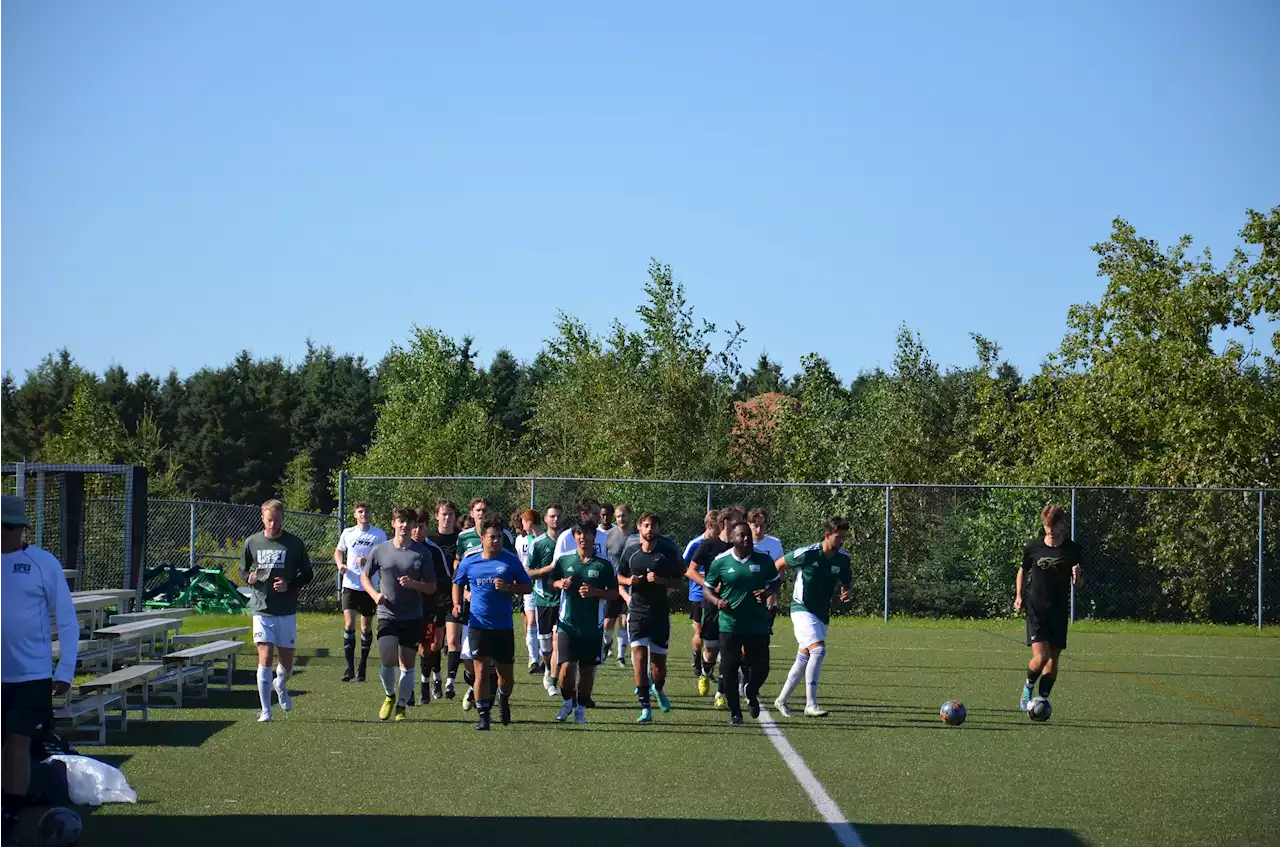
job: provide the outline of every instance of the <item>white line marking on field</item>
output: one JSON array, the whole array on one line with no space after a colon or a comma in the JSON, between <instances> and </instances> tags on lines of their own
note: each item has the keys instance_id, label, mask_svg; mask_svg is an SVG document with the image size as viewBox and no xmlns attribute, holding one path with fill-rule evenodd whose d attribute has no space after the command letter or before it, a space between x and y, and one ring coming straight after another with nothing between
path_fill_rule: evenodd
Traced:
<instances>
[{"instance_id":1,"label":"white line marking on field","mask_svg":"<svg viewBox=\"0 0 1280 847\"><path fill-rule=\"evenodd\" d=\"M844 847L866 847L842 811L782 732L766 709L762 708L758 720L771 742L811 800L824 820L830 827L838 842Z\"/></svg>"},{"instance_id":2,"label":"white line marking on field","mask_svg":"<svg viewBox=\"0 0 1280 847\"><path fill-rule=\"evenodd\" d=\"M890 647L866 645L855 645L848 648L853 651L911 652L970 653L1004 655L1017 651L1017 645L1005 650L983 648L925 647L912 646ZM1280 656L1253 656L1149 653L1125 653L1104 651L1106 657L1201 659L1219 659L1249 661L1280 661Z\"/></svg>"}]
</instances>

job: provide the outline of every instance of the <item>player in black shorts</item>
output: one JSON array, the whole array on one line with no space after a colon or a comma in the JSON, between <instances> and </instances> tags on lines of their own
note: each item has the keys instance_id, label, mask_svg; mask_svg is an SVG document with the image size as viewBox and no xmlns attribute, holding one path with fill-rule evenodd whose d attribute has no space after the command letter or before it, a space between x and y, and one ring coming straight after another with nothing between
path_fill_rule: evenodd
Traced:
<instances>
[{"instance_id":1,"label":"player in black shorts","mask_svg":"<svg viewBox=\"0 0 1280 847\"><path fill-rule=\"evenodd\" d=\"M702 601L702 638L704 647L703 664L703 675L709 684L716 683L715 709L727 708L727 701L715 677L715 664L719 654L719 609L704 595ZM705 588L705 574L711 562L718 556L732 547L726 536L727 527L734 521L741 519L741 512L728 508L720 511L718 518L721 533L700 543L686 572L687 577ZM701 682L699 688L701 694L702 688Z\"/></svg>"},{"instance_id":2,"label":"player in black shorts","mask_svg":"<svg viewBox=\"0 0 1280 847\"><path fill-rule=\"evenodd\" d=\"M1050 504L1041 511L1044 539L1026 546L1016 581L1015 611L1026 611L1026 642L1033 650L1019 706L1024 712L1032 698L1035 684L1039 679L1039 695L1047 699L1056 681L1060 651L1066 648L1070 609L1071 588L1082 584L1080 547L1069 538L1067 515L1060 505Z\"/></svg>"},{"instance_id":3,"label":"player in black shorts","mask_svg":"<svg viewBox=\"0 0 1280 847\"><path fill-rule=\"evenodd\" d=\"M660 535L661 521L657 515L645 511L637 523L638 534L630 538L619 556L618 580L621 591L626 591L629 610L627 622L633 661L636 695L641 707L638 723L652 722L651 697L656 698L663 713L670 711L670 702L664 690L667 672L667 656L670 638L670 613L669 592L683 584L683 564L681 552L670 539Z\"/></svg>"},{"instance_id":4,"label":"player in black shorts","mask_svg":"<svg viewBox=\"0 0 1280 847\"><path fill-rule=\"evenodd\" d=\"M433 661L433 694L438 700L442 695L450 699L454 698L454 681L460 661L461 637L466 618L467 609L463 609L462 620L452 616L452 601L448 599L444 627L444 634L433 648L436 657ZM452 501L442 500L436 504L436 530L428 534L428 538L438 545L444 553L451 575L456 565L459 530L457 507ZM448 669L443 692L440 686L440 656L447 643ZM441 592L446 596L450 592Z\"/></svg>"},{"instance_id":5,"label":"player in black shorts","mask_svg":"<svg viewBox=\"0 0 1280 847\"><path fill-rule=\"evenodd\" d=\"M443 639L444 621L446 613L445 604L451 605L451 598L446 597L447 591L439 591L423 597L423 634L418 646L421 686L419 700L424 705L430 702L432 695L432 670L437 693L439 690L439 646ZM412 540L423 556L424 571L433 573L437 586L447 586L453 577L447 565L444 551L428 537L428 509L424 507L416 511L416 517L411 536ZM408 705L415 706L415 699L411 693Z\"/></svg>"}]
</instances>

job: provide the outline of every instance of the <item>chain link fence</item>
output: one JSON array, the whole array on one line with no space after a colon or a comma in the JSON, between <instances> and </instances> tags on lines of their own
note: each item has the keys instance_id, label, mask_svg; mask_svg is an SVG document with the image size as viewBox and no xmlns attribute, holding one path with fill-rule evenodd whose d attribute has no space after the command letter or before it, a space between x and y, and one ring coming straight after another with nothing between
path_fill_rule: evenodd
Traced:
<instances>
[{"instance_id":1,"label":"chain link fence","mask_svg":"<svg viewBox=\"0 0 1280 847\"><path fill-rule=\"evenodd\" d=\"M766 509L769 529L788 550L821 540L823 520L838 513L850 519L852 532L846 546L854 563L853 599L835 610L837 614L990 618L1013 615L1014 584L1024 545L1040 537L1039 512L1049 502L1061 503L1071 515L1073 536L1083 547L1084 585L1072 597L1074 618L1273 624L1280 618L1280 556L1277 552L1280 500L1272 489L1176 489L1031 486L734 483L561 478L420 478L346 477L340 478L339 507L344 516L356 501L369 501L376 519L385 521L393 505L433 506L438 499L453 500L463 514L472 498L483 497L505 517L518 509L559 504L571 519L581 498L631 505L634 515L650 509L663 516L663 531L682 545L700 533L706 509L733 505Z\"/></svg>"}]
</instances>

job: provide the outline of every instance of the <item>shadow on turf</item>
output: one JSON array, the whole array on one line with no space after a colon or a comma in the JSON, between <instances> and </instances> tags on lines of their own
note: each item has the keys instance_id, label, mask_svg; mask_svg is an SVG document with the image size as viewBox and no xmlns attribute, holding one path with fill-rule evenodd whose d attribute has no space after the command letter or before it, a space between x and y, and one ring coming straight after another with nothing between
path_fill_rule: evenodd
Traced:
<instances>
[{"instance_id":1,"label":"shadow on turf","mask_svg":"<svg viewBox=\"0 0 1280 847\"><path fill-rule=\"evenodd\" d=\"M665 845L711 845L732 844L736 847L776 847L780 844L802 844L819 847L838 843L826 824L775 821L503 817L499 811L484 809L477 818L373 815L321 816L258 815L208 816L96 815L86 821L84 844L180 843L187 847L222 847L229 842L256 843L266 838L304 845L358 844L373 839L378 843L417 843L427 838L434 844L517 843L524 847L605 844L615 847ZM866 845L981 845L985 847L1079 847L1088 843L1069 830L1037 828L929 825L853 824Z\"/></svg>"},{"instance_id":2,"label":"shadow on turf","mask_svg":"<svg viewBox=\"0 0 1280 847\"><path fill-rule=\"evenodd\" d=\"M109 729L108 742L128 747L199 747L219 732L234 725L235 721L221 720L177 721L154 721L144 722L131 720L125 733L112 733ZM99 758L94 754L92 748L82 748L79 752Z\"/></svg>"}]
</instances>

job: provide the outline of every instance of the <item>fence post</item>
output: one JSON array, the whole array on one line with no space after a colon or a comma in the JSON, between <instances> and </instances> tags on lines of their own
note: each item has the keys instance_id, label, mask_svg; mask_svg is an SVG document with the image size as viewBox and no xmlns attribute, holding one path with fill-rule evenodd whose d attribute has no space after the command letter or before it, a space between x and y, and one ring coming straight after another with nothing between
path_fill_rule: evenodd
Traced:
<instances>
[{"instance_id":1,"label":"fence post","mask_svg":"<svg viewBox=\"0 0 1280 847\"><path fill-rule=\"evenodd\" d=\"M197 506L193 501L189 508L189 567L194 569L197 565L196 545L197 531Z\"/></svg>"},{"instance_id":2,"label":"fence post","mask_svg":"<svg viewBox=\"0 0 1280 847\"><path fill-rule=\"evenodd\" d=\"M339 473L337 507L338 522L340 533L345 527L345 507L346 479L345 470L340 469Z\"/></svg>"},{"instance_id":3,"label":"fence post","mask_svg":"<svg viewBox=\"0 0 1280 847\"><path fill-rule=\"evenodd\" d=\"M884 555L884 621L888 623L890 612L890 570L891 530L891 513L890 508L892 485L885 485L885 532Z\"/></svg>"},{"instance_id":4,"label":"fence post","mask_svg":"<svg viewBox=\"0 0 1280 847\"><path fill-rule=\"evenodd\" d=\"M37 471L36 490L35 543L37 547L44 548L44 525L46 482L45 472Z\"/></svg>"},{"instance_id":5,"label":"fence post","mask_svg":"<svg viewBox=\"0 0 1280 847\"><path fill-rule=\"evenodd\" d=\"M706 509L708 512L712 510L712 485L708 483L707 488L706 505Z\"/></svg>"},{"instance_id":6,"label":"fence post","mask_svg":"<svg viewBox=\"0 0 1280 847\"><path fill-rule=\"evenodd\" d=\"M25 462L20 461L15 463L16 476L15 483L15 494L20 498L25 499Z\"/></svg>"},{"instance_id":7,"label":"fence post","mask_svg":"<svg viewBox=\"0 0 1280 847\"><path fill-rule=\"evenodd\" d=\"M1257 604L1257 624L1260 633L1263 628L1263 608L1264 604L1263 585L1264 522L1264 502L1265 494L1264 490L1259 490L1258 495L1258 547L1257 588L1258 595Z\"/></svg>"},{"instance_id":8,"label":"fence post","mask_svg":"<svg viewBox=\"0 0 1280 847\"><path fill-rule=\"evenodd\" d=\"M1070 532L1070 538L1074 543L1076 535L1076 498L1077 490L1073 487L1071 491ZM1074 625L1076 618L1075 614L1076 598L1076 590L1073 579L1071 583L1070 604L1070 622Z\"/></svg>"},{"instance_id":9,"label":"fence post","mask_svg":"<svg viewBox=\"0 0 1280 847\"><path fill-rule=\"evenodd\" d=\"M537 477L531 477L531 479L530 509L536 509L536 485Z\"/></svg>"}]
</instances>

